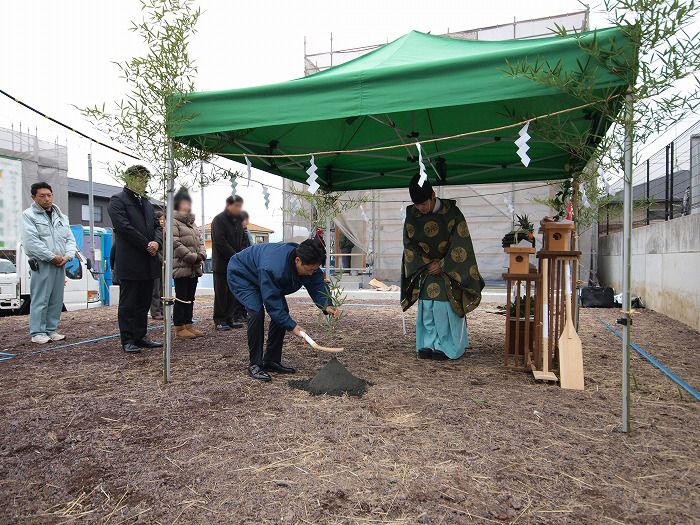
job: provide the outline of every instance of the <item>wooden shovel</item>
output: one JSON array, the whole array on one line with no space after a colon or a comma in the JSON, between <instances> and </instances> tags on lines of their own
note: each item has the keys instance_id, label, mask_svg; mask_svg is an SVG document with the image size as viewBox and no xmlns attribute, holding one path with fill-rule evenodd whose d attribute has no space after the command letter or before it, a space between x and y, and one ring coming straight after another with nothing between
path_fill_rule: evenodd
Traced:
<instances>
[{"instance_id":1,"label":"wooden shovel","mask_svg":"<svg viewBox=\"0 0 700 525\"><path fill-rule=\"evenodd\" d=\"M566 323L558 341L560 373L561 379L560 384L562 388L568 389L583 390L584 386L582 349L581 341L573 325L571 307L571 283L570 264L567 260L565 264L565 270L566 292L565 297L566 307Z\"/></svg>"},{"instance_id":2,"label":"wooden shovel","mask_svg":"<svg viewBox=\"0 0 700 525\"><path fill-rule=\"evenodd\" d=\"M315 349L321 351L333 353L339 353L344 351L344 348L325 347L317 344L309 335L302 331L300 333L307 343Z\"/></svg>"},{"instance_id":3,"label":"wooden shovel","mask_svg":"<svg viewBox=\"0 0 700 525\"><path fill-rule=\"evenodd\" d=\"M542 350L543 362L542 371L537 370L533 370L533 375L536 380L551 381L557 381L558 379L556 375L548 370L549 360L549 323L548 300L548 258L542 257L542 288L543 300Z\"/></svg>"}]
</instances>

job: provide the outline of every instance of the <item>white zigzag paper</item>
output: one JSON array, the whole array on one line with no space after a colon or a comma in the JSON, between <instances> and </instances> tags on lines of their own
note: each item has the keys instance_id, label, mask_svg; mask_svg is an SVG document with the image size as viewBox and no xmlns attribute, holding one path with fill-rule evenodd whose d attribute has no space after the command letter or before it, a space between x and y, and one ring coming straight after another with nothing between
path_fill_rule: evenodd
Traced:
<instances>
[{"instance_id":1,"label":"white zigzag paper","mask_svg":"<svg viewBox=\"0 0 700 525\"><path fill-rule=\"evenodd\" d=\"M252 165L250 161L247 156L244 156L247 168L247 186L250 186L251 176L251 167Z\"/></svg>"},{"instance_id":2,"label":"white zigzag paper","mask_svg":"<svg viewBox=\"0 0 700 525\"><path fill-rule=\"evenodd\" d=\"M231 195L235 197L236 193L237 185L236 177L234 176L232 176L231 181Z\"/></svg>"},{"instance_id":3,"label":"white zigzag paper","mask_svg":"<svg viewBox=\"0 0 700 525\"><path fill-rule=\"evenodd\" d=\"M269 192L266 186L263 186L262 189L263 196L264 200L265 208L268 209L269 209Z\"/></svg>"},{"instance_id":4,"label":"white zigzag paper","mask_svg":"<svg viewBox=\"0 0 700 525\"><path fill-rule=\"evenodd\" d=\"M419 157L419 169L420 176L418 184L421 188L427 180L427 175L424 163L422 157L422 148L420 143L416 143L418 151Z\"/></svg>"},{"instance_id":5,"label":"white zigzag paper","mask_svg":"<svg viewBox=\"0 0 700 525\"><path fill-rule=\"evenodd\" d=\"M528 121L518 133L520 137L514 142L518 147L517 153L525 167L529 167L528 166L530 162L530 158L527 154L527 152L530 148L527 142L531 137L528 133L529 122Z\"/></svg>"},{"instance_id":6,"label":"white zigzag paper","mask_svg":"<svg viewBox=\"0 0 700 525\"><path fill-rule=\"evenodd\" d=\"M315 164L315 159L313 155L311 158L311 162L310 166L306 171L309 176L306 181L309 186L309 192L314 195L320 186L317 182L318 176L316 172L317 168Z\"/></svg>"}]
</instances>

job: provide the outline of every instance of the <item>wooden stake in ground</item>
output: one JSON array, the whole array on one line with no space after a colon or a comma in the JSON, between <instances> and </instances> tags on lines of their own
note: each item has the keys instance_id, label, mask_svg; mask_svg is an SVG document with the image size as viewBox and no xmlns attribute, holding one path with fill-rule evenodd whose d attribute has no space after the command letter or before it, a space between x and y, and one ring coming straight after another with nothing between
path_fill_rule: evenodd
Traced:
<instances>
[{"instance_id":1,"label":"wooden stake in ground","mask_svg":"<svg viewBox=\"0 0 700 525\"><path fill-rule=\"evenodd\" d=\"M564 328L558 340L561 387L567 389L584 390L584 384L582 349L582 344L573 324L571 308L571 284L570 261L565 261L565 276L566 298L565 296L566 322Z\"/></svg>"},{"instance_id":2,"label":"wooden stake in ground","mask_svg":"<svg viewBox=\"0 0 700 525\"><path fill-rule=\"evenodd\" d=\"M557 381L558 379L556 375L548 370L549 362L549 324L548 301L548 258L542 257L542 290L543 300L542 331L542 358L543 362L542 371L537 370L533 370L533 375L536 380L551 381Z\"/></svg>"},{"instance_id":3,"label":"wooden stake in ground","mask_svg":"<svg viewBox=\"0 0 700 525\"><path fill-rule=\"evenodd\" d=\"M344 351L344 348L340 347L327 347L319 345L307 334L304 331L300 332L302 336L310 346L317 350L332 353L339 353Z\"/></svg>"}]
</instances>

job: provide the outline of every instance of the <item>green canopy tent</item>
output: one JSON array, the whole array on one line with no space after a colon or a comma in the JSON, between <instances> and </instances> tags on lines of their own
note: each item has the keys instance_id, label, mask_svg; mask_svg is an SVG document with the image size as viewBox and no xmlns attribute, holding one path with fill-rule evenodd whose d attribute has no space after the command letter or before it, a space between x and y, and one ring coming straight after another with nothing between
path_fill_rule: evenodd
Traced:
<instances>
[{"instance_id":1,"label":"green canopy tent","mask_svg":"<svg viewBox=\"0 0 700 525\"><path fill-rule=\"evenodd\" d=\"M471 184L568 178L569 153L530 126L530 165L525 167L517 153L518 122L558 112L548 119L572 133L602 135L610 123L602 122L594 106L543 83L507 75L508 63L560 63L563 69L574 71L591 58L574 38L553 37L528 40L492 41L466 41L420 33L414 31L368 54L315 75L278 84L224 91L187 94L179 112L180 122L173 131L175 140L239 161L245 154L256 168L299 182L306 181L311 152L333 152L315 155L321 188L337 191L403 187L418 169L415 142L422 142L424 159L430 178L440 184ZM610 97L610 104L620 105L627 84L607 67L596 67L592 78L597 96ZM596 38L599 46L620 49L627 39L618 27L585 34L586 41ZM461 137L443 140L458 133Z\"/></svg>"}]
</instances>

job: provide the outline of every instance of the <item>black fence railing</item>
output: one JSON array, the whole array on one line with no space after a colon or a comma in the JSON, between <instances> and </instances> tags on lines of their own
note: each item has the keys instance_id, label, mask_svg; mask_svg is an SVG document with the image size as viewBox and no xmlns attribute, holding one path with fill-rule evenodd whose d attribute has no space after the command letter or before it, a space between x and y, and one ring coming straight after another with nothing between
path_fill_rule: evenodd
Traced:
<instances>
[{"instance_id":1,"label":"black fence railing","mask_svg":"<svg viewBox=\"0 0 700 525\"><path fill-rule=\"evenodd\" d=\"M700 120L647 160L635 166L633 174L633 227L645 226L652 223L666 221L694 213L700 213ZM621 231L623 227L622 200L623 195L620 189L612 198L598 216L600 236Z\"/></svg>"}]
</instances>

